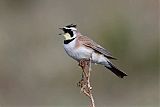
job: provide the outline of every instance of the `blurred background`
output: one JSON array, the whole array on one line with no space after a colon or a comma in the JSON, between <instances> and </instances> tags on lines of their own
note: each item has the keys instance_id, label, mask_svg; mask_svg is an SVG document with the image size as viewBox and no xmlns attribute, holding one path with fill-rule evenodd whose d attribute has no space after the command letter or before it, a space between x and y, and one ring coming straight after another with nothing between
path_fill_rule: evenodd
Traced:
<instances>
[{"instance_id":1,"label":"blurred background","mask_svg":"<svg viewBox=\"0 0 160 107\"><path fill-rule=\"evenodd\" d=\"M78 25L78 28L83 35L87 35L98 43L109 50L118 60L112 62L129 75L129 76L122 80L101 65L92 65L91 81L93 88L93 93L97 107L158 107L159 97L159 90L158 59L159 61L158 52L158 0L80 0L0 0L0 107L88 107L89 99L80 92L80 88L75 85L81 78L82 69L78 67L77 62L67 56L63 48L63 37L58 35L61 31L57 28L73 23Z\"/></svg>"}]
</instances>

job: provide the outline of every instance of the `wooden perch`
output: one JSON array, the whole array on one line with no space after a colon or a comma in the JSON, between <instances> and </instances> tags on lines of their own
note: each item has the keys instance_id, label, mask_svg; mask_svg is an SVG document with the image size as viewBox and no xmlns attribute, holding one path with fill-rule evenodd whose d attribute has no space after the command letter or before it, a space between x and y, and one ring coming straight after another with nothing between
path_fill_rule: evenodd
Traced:
<instances>
[{"instance_id":1,"label":"wooden perch","mask_svg":"<svg viewBox=\"0 0 160 107\"><path fill-rule=\"evenodd\" d=\"M91 105L89 106L91 107L95 107L95 104L94 99L92 93L92 88L90 84L90 77L91 65L91 61L87 59L83 59L79 61L79 65L82 69L83 70L82 75L82 79L79 81L78 86L81 87L81 91L87 96L90 98Z\"/></svg>"}]
</instances>

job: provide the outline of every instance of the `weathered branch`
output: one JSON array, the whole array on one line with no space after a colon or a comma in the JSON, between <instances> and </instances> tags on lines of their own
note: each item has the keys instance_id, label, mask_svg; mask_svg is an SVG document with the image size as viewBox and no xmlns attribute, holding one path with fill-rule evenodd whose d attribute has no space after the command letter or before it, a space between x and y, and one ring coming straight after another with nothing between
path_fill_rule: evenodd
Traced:
<instances>
[{"instance_id":1,"label":"weathered branch","mask_svg":"<svg viewBox=\"0 0 160 107\"><path fill-rule=\"evenodd\" d=\"M78 85L81 87L81 91L87 96L90 98L91 105L89 106L91 107L95 107L95 104L94 99L92 93L92 88L90 84L90 77L91 65L91 61L87 59L82 59L81 61L80 59L79 65L82 69L83 70L82 74L82 78Z\"/></svg>"}]
</instances>

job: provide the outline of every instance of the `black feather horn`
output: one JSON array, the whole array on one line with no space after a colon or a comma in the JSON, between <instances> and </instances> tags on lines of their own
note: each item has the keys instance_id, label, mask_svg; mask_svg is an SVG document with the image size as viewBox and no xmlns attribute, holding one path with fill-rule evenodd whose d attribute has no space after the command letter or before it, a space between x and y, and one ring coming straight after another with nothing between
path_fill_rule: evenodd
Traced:
<instances>
[{"instance_id":1,"label":"black feather horn","mask_svg":"<svg viewBox=\"0 0 160 107\"><path fill-rule=\"evenodd\" d=\"M72 24L65 26L69 28L71 27L75 27L76 29L77 25L75 24Z\"/></svg>"}]
</instances>

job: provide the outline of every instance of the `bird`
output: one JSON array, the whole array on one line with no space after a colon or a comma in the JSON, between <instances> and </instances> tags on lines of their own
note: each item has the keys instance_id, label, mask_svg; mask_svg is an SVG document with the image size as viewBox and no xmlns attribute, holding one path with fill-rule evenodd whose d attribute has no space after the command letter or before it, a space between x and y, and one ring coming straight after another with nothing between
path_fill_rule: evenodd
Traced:
<instances>
[{"instance_id":1,"label":"bird","mask_svg":"<svg viewBox=\"0 0 160 107\"><path fill-rule=\"evenodd\" d=\"M88 37L81 34L77 28L77 25L75 24L70 24L63 27L58 28L64 32L58 35L64 35L64 49L68 55L77 61L79 61L83 59L90 59L92 63L94 63L102 65L109 69L112 72L117 76L120 78L123 78L128 75L122 71L115 66L110 60L111 59L116 60L116 58L111 55L111 53L100 45L98 44Z\"/></svg>"}]
</instances>

